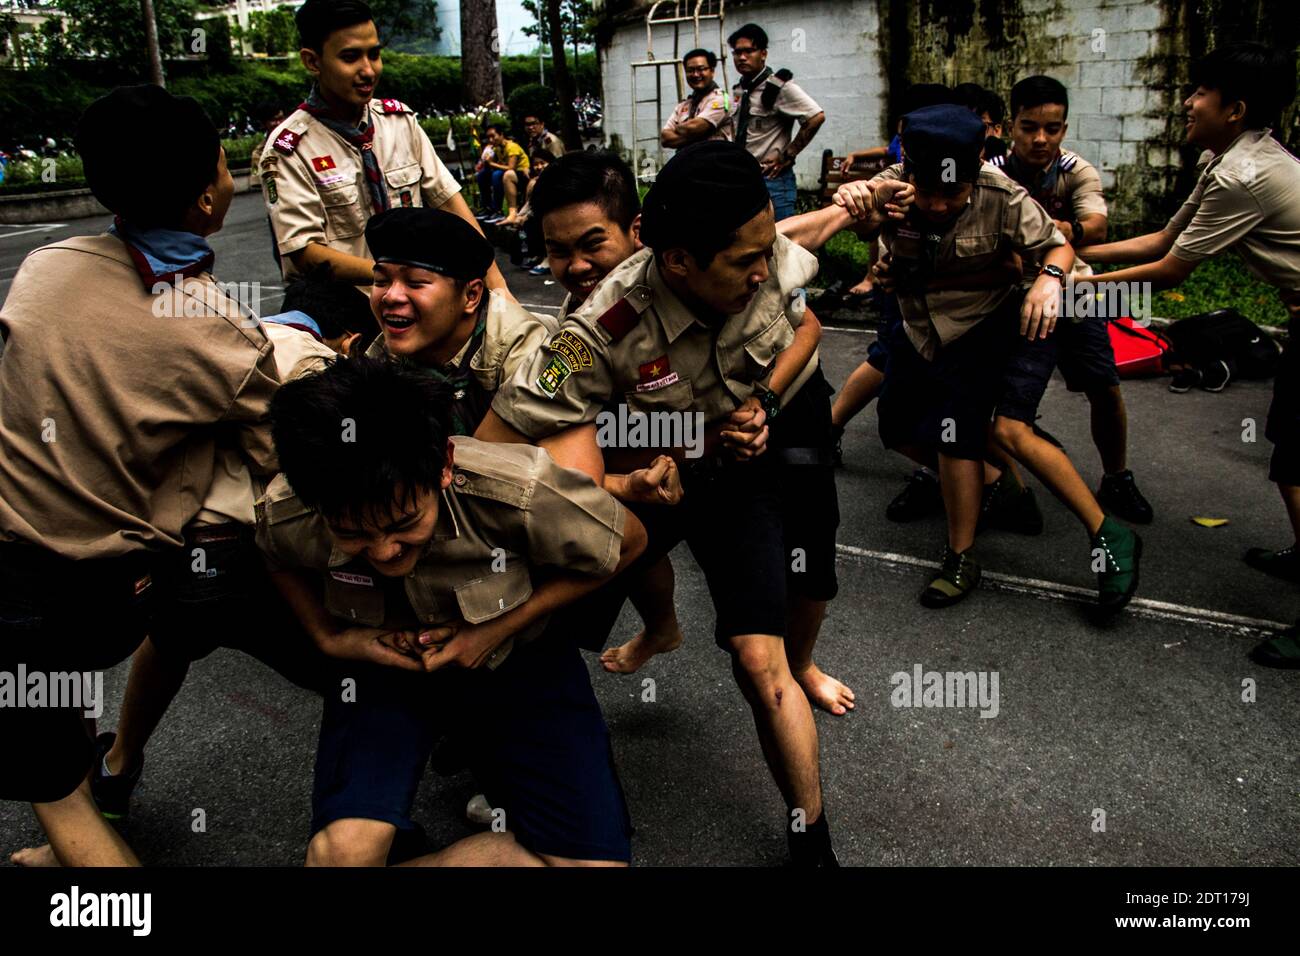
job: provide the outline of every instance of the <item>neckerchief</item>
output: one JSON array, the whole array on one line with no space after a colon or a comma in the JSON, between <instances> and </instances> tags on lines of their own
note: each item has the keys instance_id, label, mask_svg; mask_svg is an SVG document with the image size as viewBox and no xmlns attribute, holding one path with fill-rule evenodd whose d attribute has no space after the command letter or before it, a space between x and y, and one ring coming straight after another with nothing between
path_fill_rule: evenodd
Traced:
<instances>
[{"instance_id":1,"label":"neckerchief","mask_svg":"<svg viewBox=\"0 0 1300 956\"><path fill-rule=\"evenodd\" d=\"M735 142L743 148L746 144L752 91L761 83L767 80L774 73L770 67L765 68L751 79L741 78L739 85L742 90L742 97L737 121Z\"/></svg>"},{"instance_id":2,"label":"neckerchief","mask_svg":"<svg viewBox=\"0 0 1300 956\"><path fill-rule=\"evenodd\" d=\"M693 91L691 98L691 104L688 115L688 119L694 119L704 98L718 89L716 82L711 82L709 86L697 91Z\"/></svg>"},{"instance_id":3,"label":"neckerchief","mask_svg":"<svg viewBox=\"0 0 1300 956\"><path fill-rule=\"evenodd\" d=\"M482 347L486 325L486 315L481 313L459 366L436 368L404 360L400 363L408 368L448 386L453 392L451 415L452 435L472 435L485 416L493 398L492 394L483 389L472 372L471 365L473 358Z\"/></svg>"},{"instance_id":4,"label":"neckerchief","mask_svg":"<svg viewBox=\"0 0 1300 956\"><path fill-rule=\"evenodd\" d=\"M210 270L214 261L214 252L204 238L189 232L159 228L140 228L126 222L120 217L116 217L108 232L123 241L135 267L146 287L150 289L158 283L171 283L181 278L192 277Z\"/></svg>"},{"instance_id":5,"label":"neckerchief","mask_svg":"<svg viewBox=\"0 0 1300 956\"><path fill-rule=\"evenodd\" d=\"M285 312L261 317L261 321L265 323L272 323L286 326L300 330L312 335L319 342L323 342L323 336L317 322L305 313L298 310L292 310Z\"/></svg>"},{"instance_id":6,"label":"neckerchief","mask_svg":"<svg viewBox=\"0 0 1300 956\"><path fill-rule=\"evenodd\" d=\"M1028 166L1019 160L1012 150L1006 154L1003 169L1007 175L1026 189L1030 194L1053 218L1060 219L1068 208L1067 199L1056 194L1056 188L1060 173L1060 163L1063 156L1060 152L1045 169L1041 170Z\"/></svg>"},{"instance_id":7,"label":"neckerchief","mask_svg":"<svg viewBox=\"0 0 1300 956\"><path fill-rule=\"evenodd\" d=\"M309 113L359 151L367 186L371 197L373 210L376 214L389 208L389 199L384 185L382 172L372 147L375 126L367 103L360 126L340 121L331 115L328 107L321 98L317 87L313 87L306 101L299 104L299 108Z\"/></svg>"}]
</instances>

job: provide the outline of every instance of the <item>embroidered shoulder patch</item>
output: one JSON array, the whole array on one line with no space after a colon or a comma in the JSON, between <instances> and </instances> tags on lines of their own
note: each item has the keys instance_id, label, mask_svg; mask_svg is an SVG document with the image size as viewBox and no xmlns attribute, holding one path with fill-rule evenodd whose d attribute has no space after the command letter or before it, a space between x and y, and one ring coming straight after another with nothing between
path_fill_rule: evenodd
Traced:
<instances>
[{"instance_id":1,"label":"embroidered shoulder patch","mask_svg":"<svg viewBox=\"0 0 1300 956\"><path fill-rule=\"evenodd\" d=\"M590 368L593 364L592 354L587 344L571 331L566 329L560 332L551 342L550 349L562 357L571 371L578 371L584 368Z\"/></svg>"},{"instance_id":2,"label":"embroidered shoulder patch","mask_svg":"<svg viewBox=\"0 0 1300 956\"><path fill-rule=\"evenodd\" d=\"M553 397L560 386L571 374L571 369L560 355L554 355L543 370L537 382L539 388L549 396Z\"/></svg>"},{"instance_id":3,"label":"embroidered shoulder patch","mask_svg":"<svg viewBox=\"0 0 1300 956\"><path fill-rule=\"evenodd\" d=\"M600 316L598 323L610 334L612 341L616 342L627 335L638 322L641 314L625 299L622 299Z\"/></svg>"},{"instance_id":4,"label":"embroidered shoulder patch","mask_svg":"<svg viewBox=\"0 0 1300 956\"><path fill-rule=\"evenodd\" d=\"M403 113L408 111L404 104L400 101L395 99L388 98L380 101L382 111L387 114L398 113Z\"/></svg>"},{"instance_id":5,"label":"embroidered shoulder patch","mask_svg":"<svg viewBox=\"0 0 1300 956\"><path fill-rule=\"evenodd\" d=\"M273 143L273 148L286 155L291 155L296 149L301 138L301 134L288 129L284 129Z\"/></svg>"}]
</instances>

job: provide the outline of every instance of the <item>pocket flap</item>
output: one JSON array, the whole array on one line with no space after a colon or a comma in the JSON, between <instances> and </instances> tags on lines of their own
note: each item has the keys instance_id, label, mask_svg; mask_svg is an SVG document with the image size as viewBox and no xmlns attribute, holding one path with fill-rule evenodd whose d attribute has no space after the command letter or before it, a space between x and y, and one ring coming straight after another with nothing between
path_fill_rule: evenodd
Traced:
<instances>
[{"instance_id":1,"label":"pocket flap","mask_svg":"<svg viewBox=\"0 0 1300 956\"><path fill-rule=\"evenodd\" d=\"M531 579L526 567L521 565L461 584L454 589L463 618L470 624L478 624L499 616L519 606L532 595Z\"/></svg>"},{"instance_id":2,"label":"pocket flap","mask_svg":"<svg viewBox=\"0 0 1300 956\"><path fill-rule=\"evenodd\" d=\"M749 357L762 368L766 368L774 362L779 352L790 344L794 337L794 329L782 312L775 321L745 342L744 348Z\"/></svg>"},{"instance_id":3,"label":"pocket flap","mask_svg":"<svg viewBox=\"0 0 1300 956\"><path fill-rule=\"evenodd\" d=\"M999 237L996 233L987 235L959 236L955 238L955 251L957 256L975 256L991 254L997 250Z\"/></svg>"},{"instance_id":4,"label":"pocket flap","mask_svg":"<svg viewBox=\"0 0 1300 956\"><path fill-rule=\"evenodd\" d=\"M418 162L388 170L384 173L387 184L392 188L397 189L413 185L421 179L421 168Z\"/></svg>"},{"instance_id":5,"label":"pocket flap","mask_svg":"<svg viewBox=\"0 0 1300 956\"><path fill-rule=\"evenodd\" d=\"M357 203L359 196L358 186L354 183L350 183L322 191L321 196L322 205L326 207L342 206Z\"/></svg>"},{"instance_id":6,"label":"pocket flap","mask_svg":"<svg viewBox=\"0 0 1300 956\"><path fill-rule=\"evenodd\" d=\"M384 625L385 605L383 592L374 579L373 574L355 573L336 568L326 573L324 593L326 609L334 616L342 619L376 627ZM371 584L361 583L366 579L370 580Z\"/></svg>"}]
</instances>

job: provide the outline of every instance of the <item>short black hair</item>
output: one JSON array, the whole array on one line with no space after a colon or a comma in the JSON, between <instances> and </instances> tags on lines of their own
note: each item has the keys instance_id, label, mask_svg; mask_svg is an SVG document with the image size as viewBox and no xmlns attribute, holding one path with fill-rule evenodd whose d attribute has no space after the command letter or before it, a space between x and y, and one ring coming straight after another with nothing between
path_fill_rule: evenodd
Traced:
<instances>
[{"instance_id":1,"label":"short black hair","mask_svg":"<svg viewBox=\"0 0 1300 956\"><path fill-rule=\"evenodd\" d=\"M1063 108L1063 118L1068 118L1068 93L1066 87L1059 81L1046 75L1035 75L1020 80L1011 89L1011 117L1013 121L1023 109L1030 109L1046 104L1061 104Z\"/></svg>"},{"instance_id":2,"label":"short black hair","mask_svg":"<svg viewBox=\"0 0 1300 956\"><path fill-rule=\"evenodd\" d=\"M626 162L615 153L605 150L566 153L552 161L538 179L533 191L531 205L539 221L551 212L570 205L592 203L598 205L612 221L627 231L640 211L640 201L634 174Z\"/></svg>"},{"instance_id":3,"label":"short black hair","mask_svg":"<svg viewBox=\"0 0 1300 956\"><path fill-rule=\"evenodd\" d=\"M981 85L971 82L957 84L952 90L953 102L966 107L974 111L978 111L978 107L981 103L986 91Z\"/></svg>"},{"instance_id":4,"label":"short black hair","mask_svg":"<svg viewBox=\"0 0 1300 956\"><path fill-rule=\"evenodd\" d=\"M373 339L377 328L368 297L359 291L354 284L337 278L330 264L325 261L289 281L281 306L282 311L301 311L315 320L324 339L335 339L354 333L360 333L364 339Z\"/></svg>"},{"instance_id":5,"label":"short black hair","mask_svg":"<svg viewBox=\"0 0 1300 956\"><path fill-rule=\"evenodd\" d=\"M901 117L916 110L931 106L950 103L954 102L952 90L943 84L929 83L914 83L905 88L901 96L898 111L894 121L895 125Z\"/></svg>"},{"instance_id":6,"label":"short black hair","mask_svg":"<svg viewBox=\"0 0 1300 956\"><path fill-rule=\"evenodd\" d=\"M493 122L485 125L485 134L487 131L496 130L504 137L508 137L509 132L507 128L503 123Z\"/></svg>"},{"instance_id":7,"label":"short black hair","mask_svg":"<svg viewBox=\"0 0 1300 956\"><path fill-rule=\"evenodd\" d=\"M373 21L374 17L368 4L362 0L307 0L294 15L302 47L311 49L320 53L328 36L335 31L359 24Z\"/></svg>"},{"instance_id":8,"label":"short black hair","mask_svg":"<svg viewBox=\"0 0 1300 956\"><path fill-rule=\"evenodd\" d=\"M682 61L683 67L691 58L705 57L709 68L715 68L717 63L717 55L710 50L699 48L690 51L682 57Z\"/></svg>"},{"instance_id":9,"label":"short black hair","mask_svg":"<svg viewBox=\"0 0 1300 956\"><path fill-rule=\"evenodd\" d=\"M539 147L530 152L529 157L531 163L541 162L548 165L557 159L549 150Z\"/></svg>"},{"instance_id":10,"label":"short black hair","mask_svg":"<svg viewBox=\"0 0 1300 956\"><path fill-rule=\"evenodd\" d=\"M756 49L768 50L768 37L763 28L753 23L747 23L736 30L727 38L727 42L730 47L734 47L739 39L749 39Z\"/></svg>"},{"instance_id":11,"label":"short black hair","mask_svg":"<svg viewBox=\"0 0 1300 956\"><path fill-rule=\"evenodd\" d=\"M1218 47L1191 65L1190 77L1193 85L1218 91L1223 104L1239 101L1246 103L1245 128L1257 129L1276 125L1284 108L1295 98L1296 82L1293 56L1258 42L1237 42Z\"/></svg>"},{"instance_id":12,"label":"short black hair","mask_svg":"<svg viewBox=\"0 0 1300 956\"><path fill-rule=\"evenodd\" d=\"M986 88L977 112L981 114L987 113L991 122L995 125L1004 123L1006 110L1003 99L995 92Z\"/></svg>"},{"instance_id":13,"label":"short black hair","mask_svg":"<svg viewBox=\"0 0 1300 956\"><path fill-rule=\"evenodd\" d=\"M281 386L271 401L270 412L273 439L283 475L302 501L328 519L375 525L386 524L394 510L407 508L420 492L437 491L445 464L453 396L448 385L395 362L358 356Z\"/></svg>"}]
</instances>

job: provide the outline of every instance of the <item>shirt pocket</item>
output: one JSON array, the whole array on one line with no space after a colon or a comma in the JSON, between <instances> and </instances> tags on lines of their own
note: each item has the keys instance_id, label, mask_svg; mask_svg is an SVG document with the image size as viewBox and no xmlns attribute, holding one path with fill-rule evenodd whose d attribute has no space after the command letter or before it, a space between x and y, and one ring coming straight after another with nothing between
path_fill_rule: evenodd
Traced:
<instances>
[{"instance_id":1,"label":"shirt pocket","mask_svg":"<svg viewBox=\"0 0 1300 956\"><path fill-rule=\"evenodd\" d=\"M991 256L997 252L1000 236L996 234L989 234L957 236L954 241L954 252L957 257L967 260L982 256Z\"/></svg>"},{"instance_id":2,"label":"shirt pocket","mask_svg":"<svg viewBox=\"0 0 1300 956\"><path fill-rule=\"evenodd\" d=\"M531 597L533 591L528 568L521 564L466 582L455 587L455 593L463 619L471 624L478 624L497 617L521 605Z\"/></svg>"},{"instance_id":3,"label":"shirt pocket","mask_svg":"<svg viewBox=\"0 0 1300 956\"><path fill-rule=\"evenodd\" d=\"M794 331L783 311L775 321L746 341L743 346L744 359L749 382L757 382L766 377L780 352L789 346L794 337Z\"/></svg>"},{"instance_id":4,"label":"shirt pocket","mask_svg":"<svg viewBox=\"0 0 1300 956\"><path fill-rule=\"evenodd\" d=\"M383 593L379 587L343 582L331 575L327 577L324 592L325 606L331 615L354 623L377 627L383 626L385 618L385 605Z\"/></svg>"},{"instance_id":5,"label":"shirt pocket","mask_svg":"<svg viewBox=\"0 0 1300 956\"><path fill-rule=\"evenodd\" d=\"M360 201L359 186L354 182L320 192L325 214L326 223L327 241L353 237L361 234L364 230L365 221Z\"/></svg>"},{"instance_id":6,"label":"shirt pocket","mask_svg":"<svg viewBox=\"0 0 1300 956\"><path fill-rule=\"evenodd\" d=\"M391 207L416 205L416 198L419 193L419 184L421 180L421 166L417 163L410 163L384 171Z\"/></svg>"},{"instance_id":7,"label":"shirt pocket","mask_svg":"<svg viewBox=\"0 0 1300 956\"><path fill-rule=\"evenodd\" d=\"M679 380L663 387L639 392L635 391L626 392L625 397L629 410L646 412L665 411L689 411L694 403L693 389L690 380Z\"/></svg>"}]
</instances>

